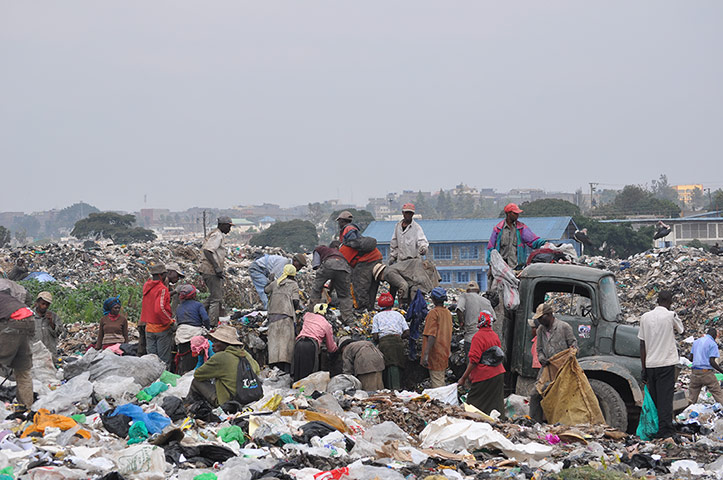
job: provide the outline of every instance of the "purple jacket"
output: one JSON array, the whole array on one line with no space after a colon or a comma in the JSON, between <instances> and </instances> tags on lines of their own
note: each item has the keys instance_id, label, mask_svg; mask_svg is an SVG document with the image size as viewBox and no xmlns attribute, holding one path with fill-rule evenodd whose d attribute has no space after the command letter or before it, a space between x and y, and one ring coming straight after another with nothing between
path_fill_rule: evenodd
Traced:
<instances>
[{"instance_id":1,"label":"purple jacket","mask_svg":"<svg viewBox=\"0 0 723 480\"><path fill-rule=\"evenodd\" d=\"M518 220L516 223L517 231L517 256L518 268L525 266L527 258L527 252L524 246L528 246L532 249L541 248L545 241L532 232L528 226ZM489 263L492 249L501 250L501 237L500 233L506 224L504 219L494 227L487 245L486 258L486 263Z\"/></svg>"}]
</instances>

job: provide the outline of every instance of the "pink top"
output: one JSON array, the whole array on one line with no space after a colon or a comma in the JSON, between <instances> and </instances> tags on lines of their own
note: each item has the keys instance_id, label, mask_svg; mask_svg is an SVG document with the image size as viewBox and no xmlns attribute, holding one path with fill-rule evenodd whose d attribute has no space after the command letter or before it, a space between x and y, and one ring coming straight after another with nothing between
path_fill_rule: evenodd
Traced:
<instances>
[{"instance_id":1,"label":"pink top","mask_svg":"<svg viewBox=\"0 0 723 480\"><path fill-rule=\"evenodd\" d=\"M535 336L532 340L532 367L535 368L540 368L542 367L539 361L537 350L537 336Z\"/></svg>"},{"instance_id":2,"label":"pink top","mask_svg":"<svg viewBox=\"0 0 723 480\"><path fill-rule=\"evenodd\" d=\"M303 316L303 327L297 338L298 339L304 337L315 339L320 345L325 341L328 352L332 353L336 351L338 348L333 338L332 328L328 321L321 315L308 312Z\"/></svg>"}]
</instances>

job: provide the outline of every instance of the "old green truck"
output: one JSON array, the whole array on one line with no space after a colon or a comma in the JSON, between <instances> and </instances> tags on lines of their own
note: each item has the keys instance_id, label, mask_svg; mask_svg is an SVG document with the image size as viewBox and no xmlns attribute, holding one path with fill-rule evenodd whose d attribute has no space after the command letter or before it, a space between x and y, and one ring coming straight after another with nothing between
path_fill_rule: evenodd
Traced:
<instances>
[{"instance_id":1,"label":"old green truck","mask_svg":"<svg viewBox=\"0 0 723 480\"><path fill-rule=\"evenodd\" d=\"M506 358L506 390L528 396L534 387L538 369L532 369L532 336L528 321L538 305L544 301L553 301L556 318L571 325L578 342L578 362L585 372L598 399L607 424L622 430L633 430L637 425L643 398L638 327L624 323L617 294L615 278L611 272L582 266L558 264L532 264L522 271L519 278L520 305L512 314L514 320L505 322L503 335ZM675 393L674 406L676 410L684 408L687 404L684 392Z\"/></svg>"}]
</instances>

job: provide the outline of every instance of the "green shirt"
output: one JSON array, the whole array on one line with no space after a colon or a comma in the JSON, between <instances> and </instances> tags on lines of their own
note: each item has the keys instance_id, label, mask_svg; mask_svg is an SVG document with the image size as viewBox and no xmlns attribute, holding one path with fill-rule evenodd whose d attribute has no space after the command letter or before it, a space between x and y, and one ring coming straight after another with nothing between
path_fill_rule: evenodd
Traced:
<instances>
[{"instance_id":1,"label":"green shirt","mask_svg":"<svg viewBox=\"0 0 723 480\"><path fill-rule=\"evenodd\" d=\"M258 364L249 353L239 346L228 346L224 351L217 353L212 356L202 365L195 370L194 377L200 381L214 380L216 391L218 404L220 405L234 398L236 394L236 387L238 364L240 358L246 358L249 362L254 373L258 374L260 369Z\"/></svg>"}]
</instances>

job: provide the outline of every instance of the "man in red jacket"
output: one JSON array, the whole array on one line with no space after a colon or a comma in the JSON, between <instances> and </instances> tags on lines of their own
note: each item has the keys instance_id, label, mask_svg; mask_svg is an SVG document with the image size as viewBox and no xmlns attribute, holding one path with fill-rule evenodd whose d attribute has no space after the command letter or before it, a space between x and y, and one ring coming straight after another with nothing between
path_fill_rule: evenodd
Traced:
<instances>
[{"instance_id":1,"label":"man in red jacket","mask_svg":"<svg viewBox=\"0 0 723 480\"><path fill-rule=\"evenodd\" d=\"M174 321L171 313L170 294L166 281L167 273L166 267L162 264L156 264L150 267L152 278L144 283L143 290L141 317L141 322L145 323L146 346L148 354L155 354L164 362L169 365L171 361L171 350L173 343L171 327Z\"/></svg>"},{"instance_id":2,"label":"man in red jacket","mask_svg":"<svg viewBox=\"0 0 723 480\"><path fill-rule=\"evenodd\" d=\"M340 232L339 240L342 244L339 250L352 268L351 281L357 310L373 310L379 285L373 273L374 266L381 263L383 258L381 252L376 248L367 253L362 253L347 244L351 241L359 239L361 235L358 226L352 223L353 215L348 211L342 211L337 218Z\"/></svg>"}]
</instances>

